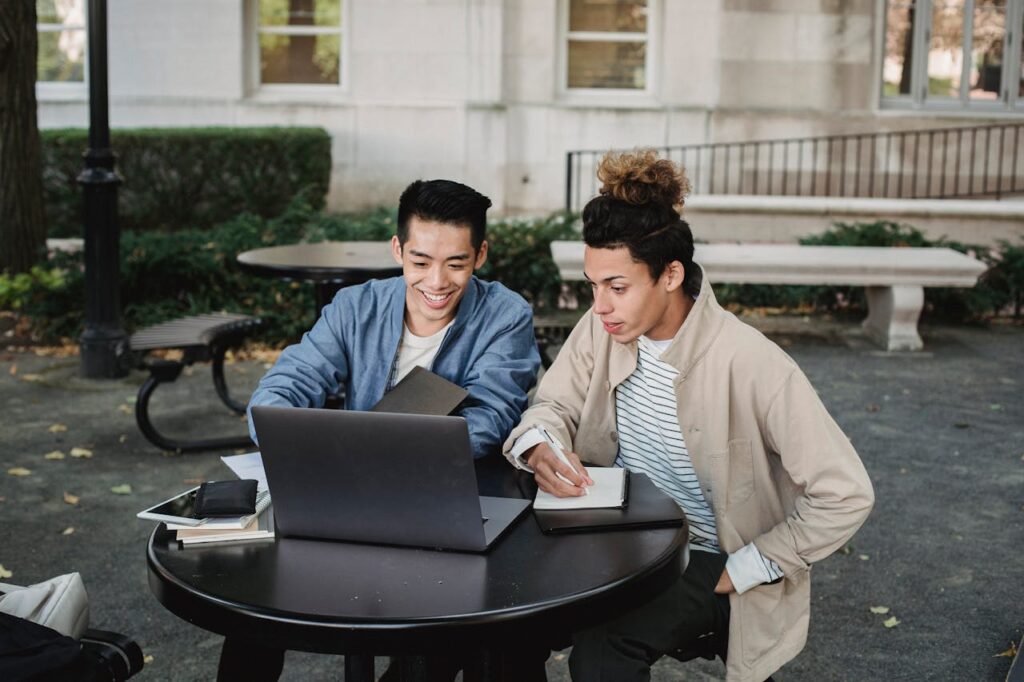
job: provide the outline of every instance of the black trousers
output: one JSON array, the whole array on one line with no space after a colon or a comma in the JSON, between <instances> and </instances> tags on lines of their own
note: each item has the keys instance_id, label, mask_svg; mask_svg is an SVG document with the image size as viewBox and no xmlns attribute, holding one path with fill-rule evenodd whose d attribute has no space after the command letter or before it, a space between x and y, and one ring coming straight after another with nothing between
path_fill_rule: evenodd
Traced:
<instances>
[{"instance_id":1,"label":"black trousers","mask_svg":"<svg viewBox=\"0 0 1024 682\"><path fill-rule=\"evenodd\" d=\"M688 650L696 647L698 638L709 633L719 633L727 637L729 618L729 596L713 594L726 562L728 555L691 550L687 569L669 589L643 604L619 617L574 634L569 664L572 679L577 682L647 682L650 678L650 667L665 654L681 649Z\"/></svg>"}]
</instances>

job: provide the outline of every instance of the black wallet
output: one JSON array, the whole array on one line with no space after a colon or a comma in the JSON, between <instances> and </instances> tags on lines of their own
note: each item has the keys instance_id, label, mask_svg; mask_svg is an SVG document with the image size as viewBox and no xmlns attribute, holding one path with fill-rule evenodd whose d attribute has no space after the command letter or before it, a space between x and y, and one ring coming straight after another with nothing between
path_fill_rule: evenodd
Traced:
<instances>
[{"instance_id":1,"label":"black wallet","mask_svg":"<svg viewBox=\"0 0 1024 682\"><path fill-rule=\"evenodd\" d=\"M240 516L252 514L256 512L257 481L253 479L203 482L197 492L195 506L195 518L201 518L231 516Z\"/></svg>"}]
</instances>

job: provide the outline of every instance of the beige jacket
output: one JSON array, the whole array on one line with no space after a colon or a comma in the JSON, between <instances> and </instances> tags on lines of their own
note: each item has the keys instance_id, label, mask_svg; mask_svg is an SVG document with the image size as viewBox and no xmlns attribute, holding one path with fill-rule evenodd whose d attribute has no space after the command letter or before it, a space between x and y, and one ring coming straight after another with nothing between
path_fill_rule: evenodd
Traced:
<instances>
[{"instance_id":1,"label":"beige jacket","mask_svg":"<svg viewBox=\"0 0 1024 682\"><path fill-rule=\"evenodd\" d=\"M695 304L662 359L680 371L675 383L679 424L698 478L715 515L721 548L731 554L753 540L762 554L778 563L786 578L777 584L763 584L731 598L727 680L762 682L803 649L808 629L810 598L809 566L840 548L863 523L874 503L871 482L853 446L826 410L804 374L784 352L758 332L721 308L704 278ZM507 457L514 440L535 425L543 425L589 463L612 466L617 453L615 388L636 369L637 345L615 343L589 310L572 332L552 366L542 379L535 400L503 446Z\"/></svg>"}]
</instances>

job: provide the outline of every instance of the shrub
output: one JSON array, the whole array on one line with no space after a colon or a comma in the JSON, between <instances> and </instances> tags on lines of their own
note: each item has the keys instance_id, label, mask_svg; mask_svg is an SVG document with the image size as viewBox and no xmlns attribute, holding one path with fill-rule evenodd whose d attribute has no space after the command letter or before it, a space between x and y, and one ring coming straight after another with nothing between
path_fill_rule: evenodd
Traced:
<instances>
[{"instance_id":1,"label":"shrub","mask_svg":"<svg viewBox=\"0 0 1024 682\"><path fill-rule=\"evenodd\" d=\"M112 131L111 145L117 157L116 169L124 182L119 188L119 213L121 229L129 231L156 231L204 228L226 221L245 211L267 218L280 214L298 192L304 192L311 207L318 209L324 205L331 169L330 137L322 128L170 128L166 129L125 129ZM84 165L82 157L88 146L85 129L42 130L43 176L49 237L80 236L82 229L82 191L76 180Z\"/></svg>"},{"instance_id":2,"label":"shrub","mask_svg":"<svg viewBox=\"0 0 1024 682\"><path fill-rule=\"evenodd\" d=\"M180 230L173 233L124 231L121 240L121 301L127 331L183 315L225 310L261 315L266 321L261 340L277 344L295 340L313 324L314 300L312 284L261 278L241 272L234 258L243 251L264 246L330 240L387 240L394 234L394 210L383 208L350 215L323 215L300 193L280 216L268 220L248 212L208 230ZM557 270L550 257L550 240L575 236L569 217L557 215L542 219L497 221L489 225L490 258L480 276L502 281L540 307L554 306L562 289ZM31 319L34 333L43 341L77 336L82 329L84 304L84 277L81 254L56 253L51 258L47 269L14 278L0 275L0 308L17 310Z\"/></svg>"},{"instance_id":3,"label":"shrub","mask_svg":"<svg viewBox=\"0 0 1024 682\"><path fill-rule=\"evenodd\" d=\"M538 310L556 308L567 287L561 281L557 267L550 255L550 245L553 240L579 239L579 234L574 225L575 216L567 213L557 213L545 218L531 219L509 219L492 222L488 226L489 258L479 274L482 278L498 280L511 289L518 292Z\"/></svg>"}]
</instances>

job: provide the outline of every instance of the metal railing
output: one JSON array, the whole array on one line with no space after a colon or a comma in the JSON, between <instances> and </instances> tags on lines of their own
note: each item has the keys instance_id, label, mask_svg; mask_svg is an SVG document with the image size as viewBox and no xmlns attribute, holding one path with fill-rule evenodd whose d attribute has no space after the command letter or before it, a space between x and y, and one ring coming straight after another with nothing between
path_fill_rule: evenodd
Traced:
<instances>
[{"instance_id":1,"label":"metal railing","mask_svg":"<svg viewBox=\"0 0 1024 682\"><path fill-rule=\"evenodd\" d=\"M1024 193L1024 122L984 126L676 146L655 148L661 155L683 165L692 186L692 195L732 194L811 197L926 198L969 198ZM578 212L600 187L595 173L600 160L609 150L568 151L566 161L566 210Z\"/></svg>"}]
</instances>

